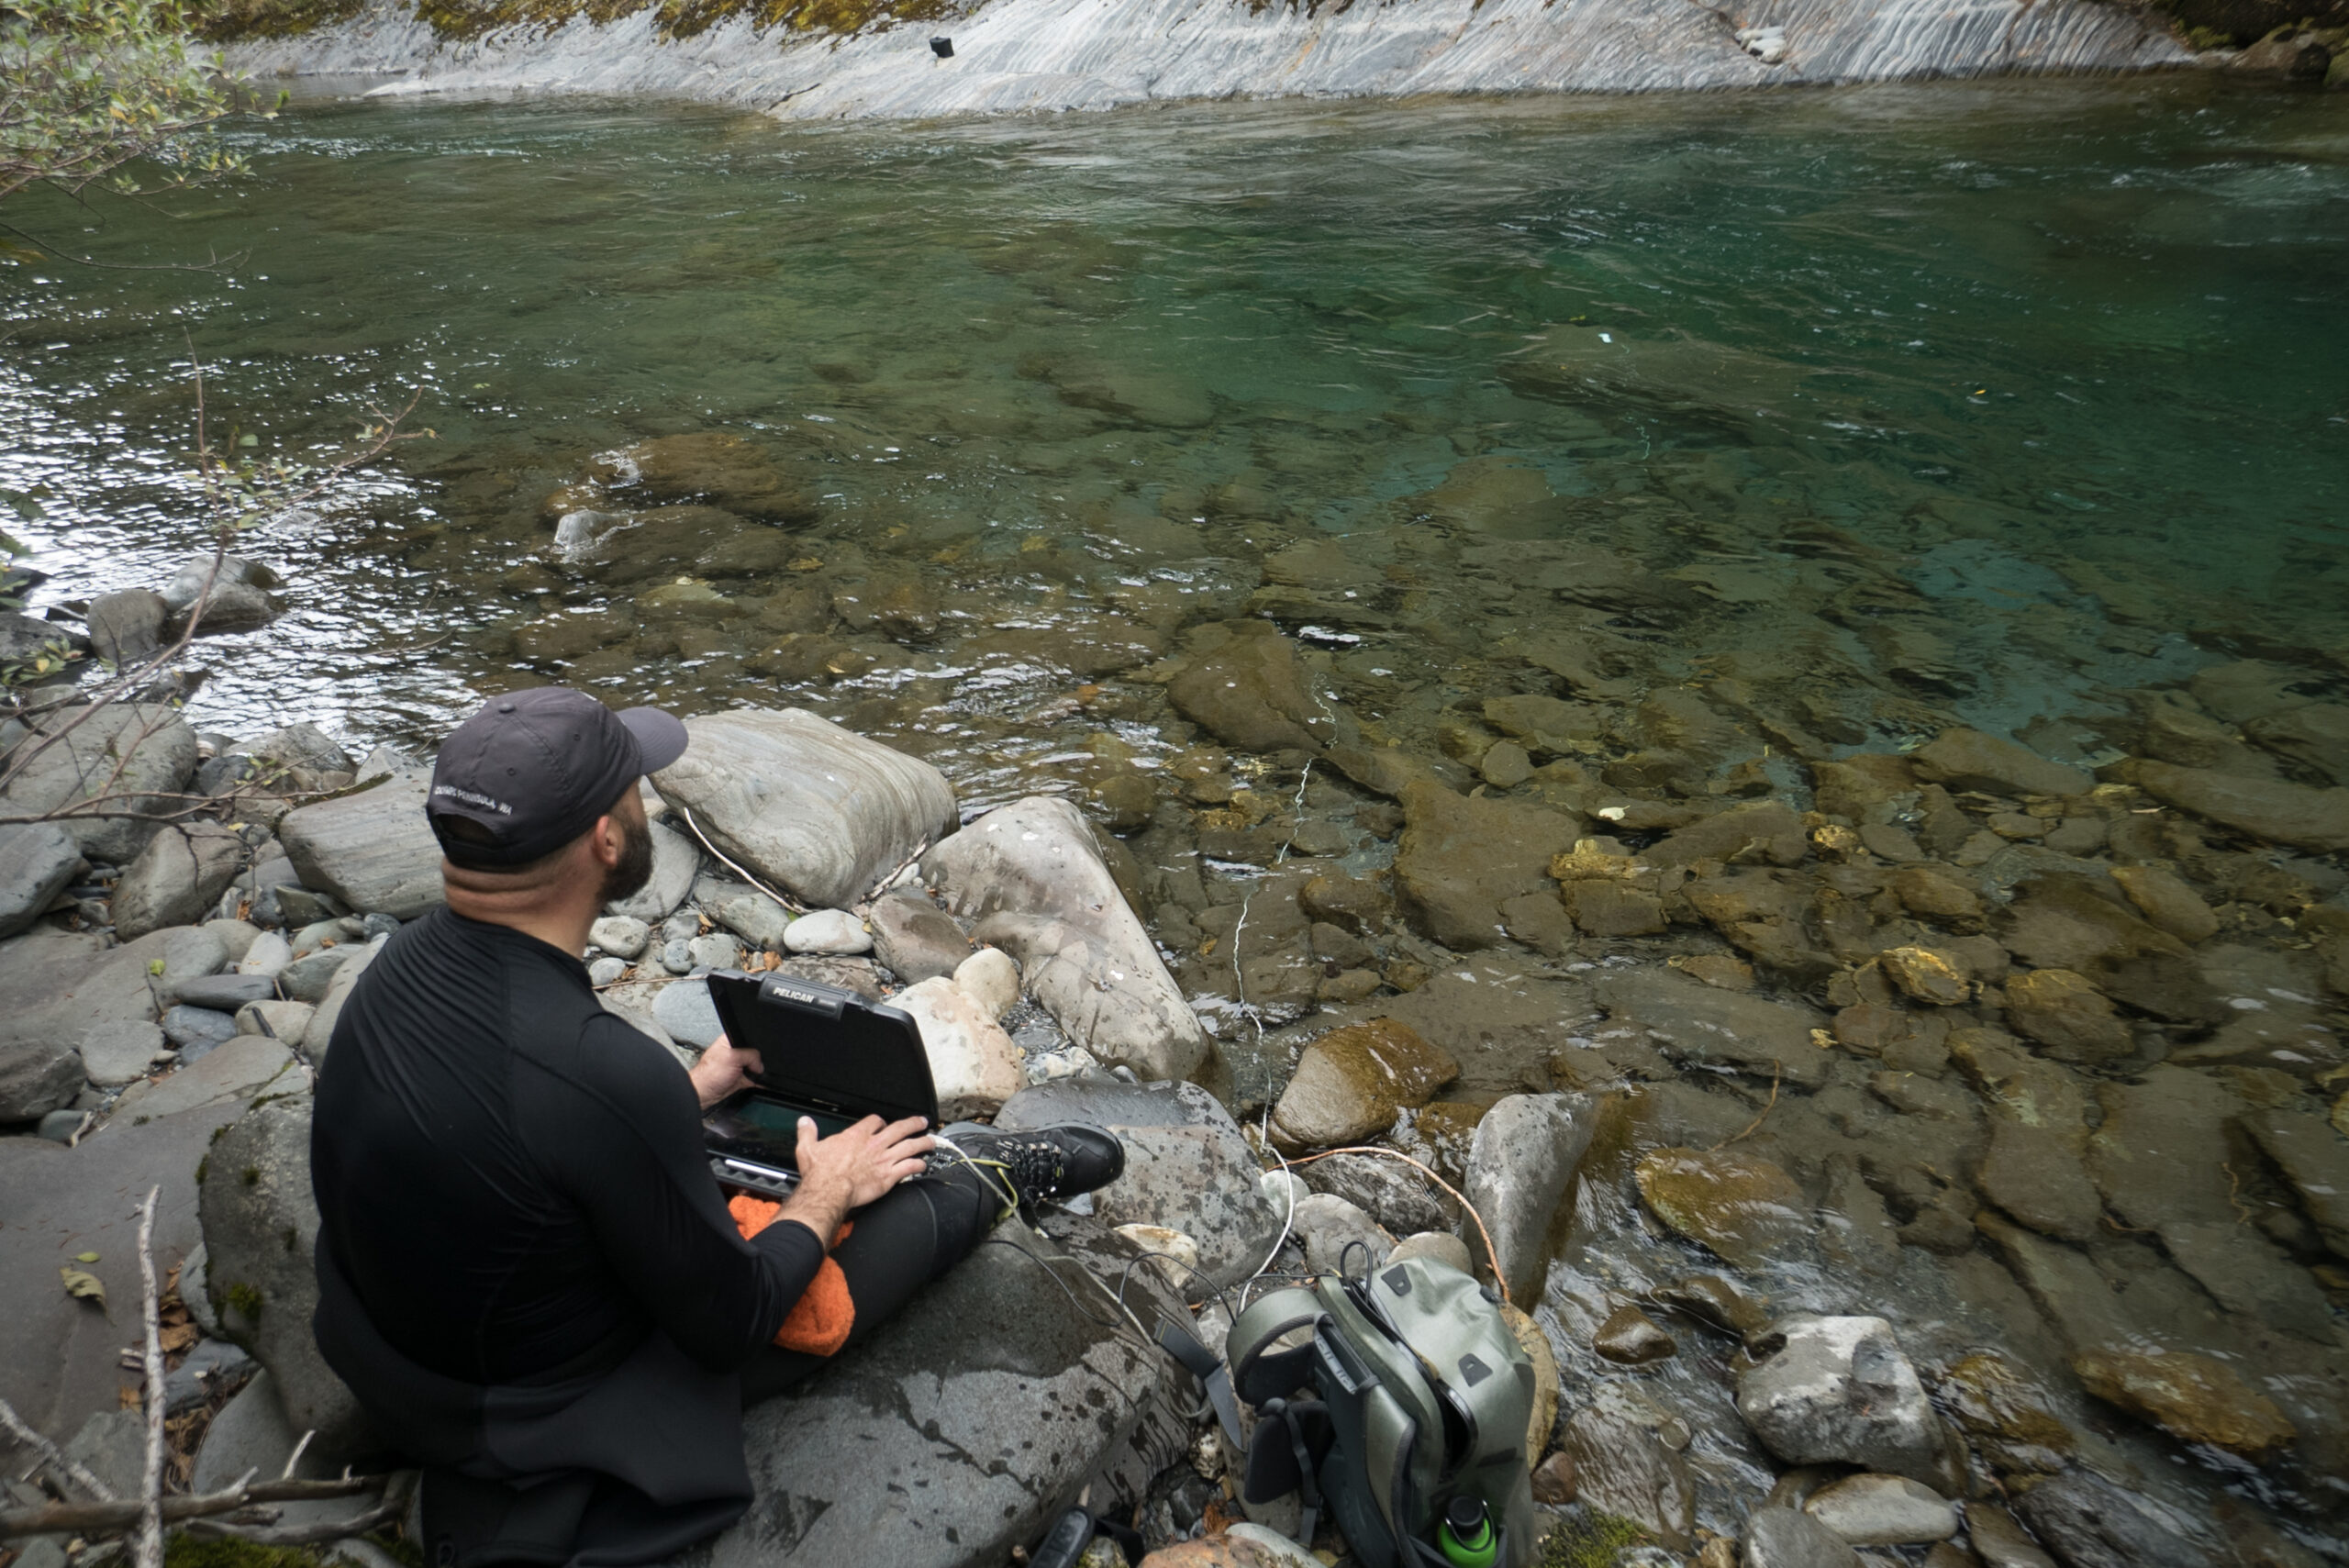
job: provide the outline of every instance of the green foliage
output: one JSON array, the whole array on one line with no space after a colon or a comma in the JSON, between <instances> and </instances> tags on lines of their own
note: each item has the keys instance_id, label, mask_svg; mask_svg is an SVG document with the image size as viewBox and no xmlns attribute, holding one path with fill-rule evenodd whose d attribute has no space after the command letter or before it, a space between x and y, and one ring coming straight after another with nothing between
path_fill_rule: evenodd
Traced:
<instances>
[{"instance_id":1,"label":"green foliage","mask_svg":"<svg viewBox=\"0 0 2349 1568\"><path fill-rule=\"evenodd\" d=\"M1617 1557L1624 1549L1650 1542L1650 1534L1635 1521L1585 1507L1572 1511L1559 1519L1543 1543L1539 1568L1612 1568Z\"/></svg>"},{"instance_id":2,"label":"green foliage","mask_svg":"<svg viewBox=\"0 0 2349 1568\"><path fill-rule=\"evenodd\" d=\"M234 1539L200 1540L174 1532L167 1537L163 1557L164 1568L317 1568L321 1559L316 1551L295 1548L268 1546Z\"/></svg>"},{"instance_id":3,"label":"green foliage","mask_svg":"<svg viewBox=\"0 0 2349 1568\"><path fill-rule=\"evenodd\" d=\"M189 51L186 36L194 17L184 0L0 0L0 202L35 183L73 194L96 186L127 194L154 193L235 172L241 162L206 133L239 106L217 58L206 61Z\"/></svg>"}]
</instances>

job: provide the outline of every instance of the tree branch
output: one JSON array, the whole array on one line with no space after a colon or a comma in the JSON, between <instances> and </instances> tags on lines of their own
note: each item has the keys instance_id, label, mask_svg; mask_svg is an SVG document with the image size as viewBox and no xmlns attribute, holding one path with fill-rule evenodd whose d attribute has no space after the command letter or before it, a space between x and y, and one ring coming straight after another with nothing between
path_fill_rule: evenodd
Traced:
<instances>
[{"instance_id":1,"label":"tree branch","mask_svg":"<svg viewBox=\"0 0 2349 1568\"><path fill-rule=\"evenodd\" d=\"M381 1474L313 1480L279 1481L239 1485L213 1494L164 1496L160 1502L161 1518L165 1525L231 1512L258 1504L316 1500L357 1496L386 1485L392 1477ZM0 1540L41 1534L98 1535L121 1531L139 1526L144 1503L109 1501L93 1504L57 1504L37 1508L0 1511Z\"/></svg>"}]
</instances>

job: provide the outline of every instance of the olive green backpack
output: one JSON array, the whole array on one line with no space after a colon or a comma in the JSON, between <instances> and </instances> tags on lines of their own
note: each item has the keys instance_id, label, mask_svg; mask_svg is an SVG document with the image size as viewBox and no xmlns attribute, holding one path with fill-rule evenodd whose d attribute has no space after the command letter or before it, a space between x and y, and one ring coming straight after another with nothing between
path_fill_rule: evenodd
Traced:
<instances>
[{"instance_id":1,"label":"olive green backpack","mask_svg":"<svg viewBox=\"0 0 2349 1568\"><path fill-rule=\"evenodd\" d=\"M1300 1535L1308 1543L1325 1507L1364 1568L1449 1568L1438 1540L1438 1523L1455 1498L1479 1499L1499 1540L1488 1561L1502 1568L1524 1568L1533 1552L1533 1513L1524 1444L1534 1399L1535 1372L1491 1294L1467 1274L1434 1260L1412 1257L1359 1274L1340 1273L1267 1293L1241 1312L1227 1339L1227 1358L1237 1395L1257 1408L1259 1420L1246 1460L1244 1497L1259 1505L1297 1491L1305 1511Z\"/></svg>"}]
</instances>

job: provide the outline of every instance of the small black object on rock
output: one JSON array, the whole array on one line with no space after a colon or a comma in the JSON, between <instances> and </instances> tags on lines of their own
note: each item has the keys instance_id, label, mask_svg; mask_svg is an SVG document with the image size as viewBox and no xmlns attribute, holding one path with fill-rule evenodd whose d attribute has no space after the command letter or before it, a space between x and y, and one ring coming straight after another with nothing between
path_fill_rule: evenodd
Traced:
<instances>
[{"instance_id":1,"label":"small black object on rock","mask_svg":"<svg viewBox=\"0 0 2349 1568\"><path fill-rule=\"evenodd\" d=\"M929 41L934 55L940 59L950 59L953 57L954 50L951 37L941 36L931 38Z\"/></svg>"}]
</instances>

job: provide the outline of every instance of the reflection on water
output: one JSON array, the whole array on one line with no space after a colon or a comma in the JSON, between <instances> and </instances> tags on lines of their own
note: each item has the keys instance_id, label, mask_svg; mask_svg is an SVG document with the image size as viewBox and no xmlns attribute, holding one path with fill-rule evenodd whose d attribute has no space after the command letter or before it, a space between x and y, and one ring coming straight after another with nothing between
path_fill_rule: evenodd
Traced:
<instances>
[{"instance_id":1,"label":"reflection on water","mask_svg":"<svg viewBox=\"0 0 2349 1568\"><path fill-rule=\"evenodd\" d=\"M1902 750L1963 721L2086 766L2139 748L2148 689L2244 658L2270 661L2296 704L2338 697L2349 649L2349 366L2338 326L2349 216L2349 99L2194 81L1903 87L1741 98L1166 109L1096 117L832 131L652 106L324 105L244 136L261 177L144 209L34 208L27 227L111 267L228 257L202 273L19 263L1 271L0 484L46 493L35 541L55 601L160 581L196 539L175 462L189 421L188 343L207 365L214 418L297 457L345 439L366 404L419 385L436 439L251 545L292 582L276 627L207 643L204 726L240 734L301 717L362 740L430 738L484 692L554 678L687 708L804 703L939 762L974 809L1038 788L1075 791L1132 840L1135 893L1226 1035L1242 1092L1278 1082L1287 1017L1341 967L1242 960L1237 901L1285 853L1366 872L1393 860L1397 808L1301 758L1330 739L1522 800L1580 811L1628 799L1631 841L1687 819L1673 801L1809 792L1804 762ZM2064 1350L1957 1210L1870 1167L1894 1208L1781 1268L1779 1305L1882 1306L1943 1358L1991 1342L2060 1377ZM1746 1146L1787 1164L1840 1213L1866 1209L1865 1184L1820 1150L1884 1139L1905 1089L1858 1076L1789 1096ZM1563 1262L1546 1311L1578 1345L1618 1297L1651 1299L1681 1243L1649 1240ZM2120 826L1973 803L1918 829L1933 856L1982 866L2002 838L2092 856ZM1654 1377L1723 1419L1692 1449L1714 1525L1754 1463L1720 1401L1720 1347L1694 1345ZM1760 1109L1762 1093L1657 1081L1645 1089L1646 1141L1719 1142ZM1511 970L1536 1005L1511 1040L1589 1017L1596 944L1512 927L1531 950L1575 963ZM2213 1473L2299 1518L2339 1505L2310 1473L2266 1479L2230 1460ZM2309 982L2240 947L2213 984L2235 1006ZM1979 1158L1978 1069L1949 1077L1949 1159ZM1638 1229L1623 1180L1586 1187L1585 1237ZM1260 660L1216 623L1242 617L1290 633L1297 662ZM1504 1050L1466 1074L1468 1098L1507 1091L1530 1060ZM1181 681L1205 659L1256 683L1230 699ZM2339 751L2320 735L2289 768L2317 784ZM2124 1273L2151 1245L2116 1232L2095 1244ZM1382 955L1389 986L1431 972L1401 950ZM2338 869L2303 861L2296 885L2334 893Z\"/></svg>"}]
</instances>

